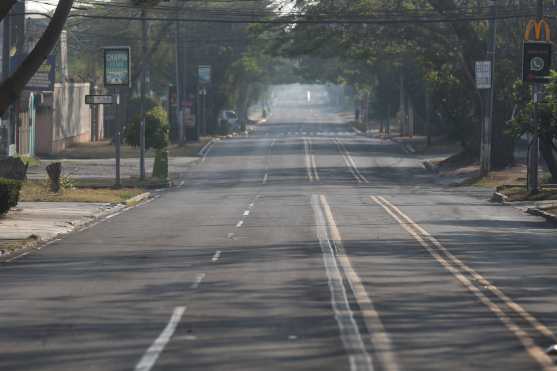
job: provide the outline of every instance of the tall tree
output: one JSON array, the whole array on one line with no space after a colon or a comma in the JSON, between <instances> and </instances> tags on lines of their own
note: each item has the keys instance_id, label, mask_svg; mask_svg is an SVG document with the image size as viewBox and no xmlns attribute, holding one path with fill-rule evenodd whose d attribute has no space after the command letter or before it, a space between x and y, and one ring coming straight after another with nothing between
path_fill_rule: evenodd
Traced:
<instances>
[{"instance_id":1,"label":"tall tree","mask_svg":"<svg viewBox=\"0 0 557 371\"><path fill-rule=\"evenodd\" d=\"M28 82L39 68L55 46L63 29L65 23L71 10L74 0L60 0L47 28L29 55L24 60L13 74L0 83L0 115L3 115L9 106L16 101Z\"/></svg>"},{"instance_id":2,"label":"tall tree","mask_svg":"<svg viewBox=\"0 0 557 371\"><path fill-rule=\"evenodd\" d=\"M6 17L10 10L17 2L17 0L3 0L1 4L0 2L0 21L4 18Z\"/></svg>"}]
</instances>

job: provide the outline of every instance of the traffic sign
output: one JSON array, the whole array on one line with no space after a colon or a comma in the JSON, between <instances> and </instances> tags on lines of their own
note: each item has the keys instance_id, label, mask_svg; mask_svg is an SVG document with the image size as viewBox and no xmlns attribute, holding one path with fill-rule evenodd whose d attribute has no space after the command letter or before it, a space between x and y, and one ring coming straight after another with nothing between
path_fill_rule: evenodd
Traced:
<instances>
[{"instance_id":1,"label":"traffic sign","mask_svg":"<svg viewBox=\"0 0 557 371\"><path fill-rule=\"evenodd\" d=\"M26 90L43 91L53 91L54 87L56 72L56 59L55 55L49 55L47 58L35 73L31 79L30 79L25 88Z\"/></svg>"},{"instance_id":2,"label":"traffic sign","mask_svg":"<svg viewBox=\"0 0 557 371\"><path fill-rule=\"evenodd\" d=\"M131 74L130 47L106 47L104 50L104 86L130 86L131 82L130 76Z\"/></svg>"},{"instance_id":3,"label":"traffic sign","mask_svg":"<svg viewBox=\"0 0 557 371\"><path fill-rule=\"evenodd\" d=\"M210 84L211 80L211 66L209 65L199 65L198 68L198 81L200 85L205 85Z\"/></svg>"},{"instance_id":4,"label":"traffic sign","mask_svg":"<svg viewBox=\"0 0 557 371\"><path fill-rule=\"evenodd\" d=\"M113 104L114 102L114 97L111 95L86 95L85 98L85 103L91 105L109 104Z\"/></svg>"},{"instance_id":5,"label":"traffic sign","mask_svg":"<svg viewBox=\"0 0 557 371\"><path fill-rule=\"evenodd\" d=\"M477 89L489 89L492 87L491 68L491 61L478 61L475 65L475 69L476 85Z\"/></svg>"},{"instance_id":6,"label":"traffic sign","mask_svg":"<svg viewBox=\"0 0 557 371\"><path fill-rule=\"evenodd\" d=\"M523 55L523 81L533 83L546 83L550 74L552 50L552 44L548 42L535 42L530 41L524 42Z\"/></svg>"}]
</instances>

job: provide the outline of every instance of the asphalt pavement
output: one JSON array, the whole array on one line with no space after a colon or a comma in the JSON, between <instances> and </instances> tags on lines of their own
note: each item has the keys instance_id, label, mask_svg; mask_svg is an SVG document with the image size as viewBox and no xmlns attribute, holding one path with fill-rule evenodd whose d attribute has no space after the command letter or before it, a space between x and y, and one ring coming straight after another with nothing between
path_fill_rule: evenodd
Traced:
<instances>
[{"instance_id":1,"label":"asphalt pavement","mask_svg":"<svg viewBox=\"0 0 557 371\"><path fill-rule=\"evenodd\" d=\"M359 136L324 106L276 107L270 120L249 136L217 141L200 162L185 173L183 183L147 203L106 219L37 251L0 266L0 370L245 370L556 370L555 358L544 351L557 342L557 232L545 221L514 208L488 203L489 189L440 187L416 158L391 141Z\"/></svg>"}]
</instances>

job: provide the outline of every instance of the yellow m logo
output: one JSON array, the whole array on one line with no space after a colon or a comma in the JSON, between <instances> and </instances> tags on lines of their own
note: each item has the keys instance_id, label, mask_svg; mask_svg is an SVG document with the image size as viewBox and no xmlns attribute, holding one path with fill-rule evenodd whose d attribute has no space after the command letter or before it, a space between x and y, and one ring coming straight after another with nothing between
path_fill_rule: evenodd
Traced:
<instances>
[{"instance_id":1,"label":"yellow m logo","mask_svg":"<svg viewBox=\"0 0 557 371\"><path fill-rule=\"evenodd\" d=\"M551 40L551 30L549 24L546 20L543 19L539 21L531 20L528 22L524 36L524 41L542 41L543 37L543 41L550 42Z\"/></svg>"}]
</instances>

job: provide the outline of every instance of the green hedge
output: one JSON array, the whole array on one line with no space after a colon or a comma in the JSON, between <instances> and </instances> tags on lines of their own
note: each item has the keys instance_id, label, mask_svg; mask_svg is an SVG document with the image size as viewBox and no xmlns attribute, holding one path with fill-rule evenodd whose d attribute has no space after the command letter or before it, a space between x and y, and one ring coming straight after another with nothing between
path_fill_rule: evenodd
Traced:
<instances>
[{"instance_id":1,"label":"green hedge","mask_svg":"<svg viewBox=\"0 0 557 371\"><path fill-rule=\"evenodd\" d=\"M167 113L162 106L158 105L150 109L145 115L145 145L146 149L154 148L155 149L162 149L166 148L169 142L169 126ZM140 117L136 116L134 120L128 125L124 133L126 143L137 148L140 144Z\"/></svg>"},{"instance_id":2,"label":"green hedge","mask_svg":"<svg viewBox=\"0 0 557 371\"><path fill-rule=\"evenodd\" d=\"M19 198L19 193L22 185L20 181L2 178L0 178L0 215L5 213L12 207L16 206L18 202Z\"/></svg>"}]
</instances>

